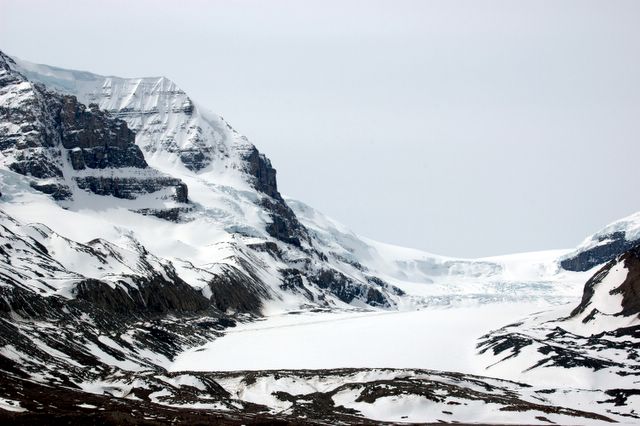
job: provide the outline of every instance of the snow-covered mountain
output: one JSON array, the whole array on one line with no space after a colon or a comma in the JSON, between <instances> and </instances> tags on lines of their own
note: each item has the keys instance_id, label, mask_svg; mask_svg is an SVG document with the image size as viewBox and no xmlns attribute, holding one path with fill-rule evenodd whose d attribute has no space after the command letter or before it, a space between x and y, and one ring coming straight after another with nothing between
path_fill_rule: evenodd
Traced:
<instances>
[{"instance_id":1,"label":"snow-covered mountain","mask_svg":"<svg viewBox=\"0 0 640 426\"><path fill-rule=\"evenodd\" d=\"M28 150L47 151L48 161L29 161L37 168L41 163L55 171L45 175L9 164L7 168L29 177L30 186L53 195L57 203L35 196L40 207L26 214L19 208L7 212L25 223L39 222L42 213L50 218L46 225L73 241L83 242L98 238L114 242L126 235L158 257L171 262L181 279L197 288L204 288L221 264L260 286L263 302L277 309L307 304L326 305L356 304L390 308L412 304L445 303L464 297L499 299L543 298L561 301L574 297L583 280L579 275L563 273L556 263L557 252L539 254L531 265L532 257L461 261L363 239L301 202L283 199L277 190L276 173L267 158L219 117L197 105L172 82L163 77L125 79L38 65L5 57L7 75L42 95L69 101L89 104L82 113L94 121L93 115L112 118L107 122L126 123L126 142L86 137L67 140L78 131L66 128L61 142L46 142ZM2 152L6 164L26 155L11 146ZM12 109L31 112L31 105L15 99ZM6 189L6 199L25 196L24 191ZM133 150L130 156L116 155L117 144ZM69 225L91 222L91 231ZM17 90L15 85L4 87L8 97ZM157 227L164 228L166 238L157 239ZM140 215L157 216L166 223L146 219ZM21 138L25 132L14 132L10 138ZM44 105L39 113L44 116L48 111ZM48 133L61 133L53 126ZM60 120L54 110L52 121Z\"/></svg>"},{"instance_id":2,"label":"snow-covered mountain","mask_svg":"<svg viewBox=\"0 0 640 426\"><path fill-rule=\"evenodd\" d=\"M3 99L7 105L3 119L3 161L7 171L23 175L33 190L54 196L55 203L17 187L13 190L6 183L2 191L6 200L27 196L40 206L26 216L17 208L10 213L31 222L45 215L50 219L67 216L51 226L74 241L87 241L99 238L109 241L127 235L150 252L174 264L178 275L194 287L202 289L220 269L233 269L237 287L242 288L247 281L260 288L261 300L328 305L356 302L390 308L400 291L379 280L374 282L367 274L340 260L331 261L313 245L306 231L277 191L275 172L268 159L220 118L195 106L186 95L166 79L118 79L28 65L4 56ZM40 81L64 91L55 93L24 77L23 72L31 77L43 76ZM86 107L75 99L97 101ZM144 215L157 217L166 222L158 225L156 219L145 219ZM34 130L29 127L34 120L43 127ZM158 228L165 228L164 238L158 238ZM7 183L15 177L4 174ZM68 95L71 87L77 91Z\"/></svg>"},{"instance_id":3,"label":"snow-covered mountain","mask_svg":"<svg viewBox=\"0 0 640 426\"><path fill-rule=\"evenodd\" d=\"M575 250L565 256L561 260L561 265L565 270L580 271L585 271L614 259L620 254L627 250L637 246L640 241L640 211L610 224L601 230L585 239Z\"/></svg>"},{"instance_id":4,"label":"snow-covered mountain","mask_svg":"<svg viewBox=\"0 0 640 426\"><path fill-rule=\"evenodd\" d=\"M564 306L534 315L515 324L509 325L488 334L481 339L479 346L481 353L487 356L488 371L497 371L509 372L515 379L528 382L549 383L549 378L554 376L561 381L568 381L561 373L568 368L572 370L571 382L586 387L597 383L603 389L618 388L618 393L625 398L637 394L623 389L637 389L640 367L640 246L636 246L607 263L586 282L581 300L577 306ZM635 413L637 419L640 413Z\"/></svg>"},{"instance_id":5,"label":"snow-covered mountain","mask_svg":"<svg viewBox=\"0 0 640 426\"><path fill-rule=\"evenodd\" d=\"M498 412L525 411L517 420L532 423L573 418L600 420L617 415L607 402L602 410L584 411L538 389L475 376L419 371L343 370L326 372L317 377L308 372L168 373L177 355L219 337L237 324L275 313L308 311L387 311L527 301L546 307L570 303L577 306L585 281L588 288L579 307L565 323L615 324L608 330L584 331L585 339L597 346L613 332L620 340L638 334L621 332L637 302L637 285L624 285L622 316L610 311L597 281L622 262L630 272L633 250L592 277L601 266L639 244L640 215L618 221L588 239L576 249L476 259L456 259L364 239L306 204L282 196L277 188L276 171L266 156L221 118L197 104L168 78L119 78L35 64L0 54L0 344L0 371L9 393L0 394L0 408L12 407L23 388L45 401L43 386L63 391L66 404L91 392L97 404L113 407L104 394L119 397L128 408L159 416L154 404L219 410L244 423L243 414L292 419L302 417L350 422L365 418L402 422L403 416L380 415L391 399L405 394L405 404L428 416L411 418L420 422L433 414L421 398L436 404L437 419L471 421L479 411L451 405L497 404L483 421L516 421ZM499 377L520 379L519 348L545 355L540 339L558 338L554 347L568 351L585 342L564 335L553 335L546 322L517 324L485 336L481 349L491 365L509 348L511 356L486 371ZM625 375L624 387L636 385L635 364L623 365L614 357L638 355L619 344L607 349L608 375ZM268 390L284 380L299 391ZM575 389L577 400L601 398ZM55 413L54 404L42 403L48 413ZM183 411L184 420L200 415ZM584 354L587 364L597 357ZM619 276L603 279L618 283Z\"/></svg>"}]
</instances>

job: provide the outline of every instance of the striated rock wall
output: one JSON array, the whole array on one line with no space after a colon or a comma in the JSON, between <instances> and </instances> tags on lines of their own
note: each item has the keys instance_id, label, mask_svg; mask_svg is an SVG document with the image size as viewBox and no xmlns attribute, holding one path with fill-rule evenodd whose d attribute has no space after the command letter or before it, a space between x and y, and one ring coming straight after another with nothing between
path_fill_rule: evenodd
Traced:
<instances>
[{"instance_id":1,"label":"striated rock wall","mask_svg":"<svg viewBox=\"0 0 640 426\"><path fill-rule=\"evenodd\" d=\"M188 187L179 179L165 176L148 178L127 178L104 176L88 176L86 177L76 177L74 180L79 188L92 192L99 195L108 195L125 199L135 199L138 195L146 193L153 193L168 188L174 188L174 193L173 197L177 202L188 203Z\"/></svg>"},{"instance_id":2,"label":"striated rock wall","mask_svg":"<svg viewBox=\"0 0 640 426\"><path fill-rule=\"evenodd\" d=\"M44 86L32 83L10 67L11 59L0 52L0 151L4 154L10 170L32 178L31 187L49 195L58 200L70 199L74 193L69 185L73 180L79 188L101 195L108 195L131 200L142 194L150 193L170 188L176 201L184 203L188 202L188 189L181 180L168 176L149 168L142 152L135 142L135 134L128 126L126 122L100 110L95 103L85 107L75 96L58 94L46 90ZM63 172L66 159L74 171L131 168L148 170L147 174L128 177L115 177L101 173L89 176L71 174L67 176Z\"/></svg>"},{"instance_id":3,"label":"striated rock wall","mask_svg":"<svg viewBox=\"0 0 640 426\"><path fill-rule=\"evenodd\" d=\"M56 119L61 135L61 142L64 148L70 150L69 154L73 168L78 171L87 167L94 169L128 167L144 168L148 167L142 152L135 144L135 135L127 126L126 122L112 117L108 114L100 110L96 104L91 104L88 108L82 104L73 96L62 96L62 98L51 96L59 102Z\"/></svg>"}]
</instances>

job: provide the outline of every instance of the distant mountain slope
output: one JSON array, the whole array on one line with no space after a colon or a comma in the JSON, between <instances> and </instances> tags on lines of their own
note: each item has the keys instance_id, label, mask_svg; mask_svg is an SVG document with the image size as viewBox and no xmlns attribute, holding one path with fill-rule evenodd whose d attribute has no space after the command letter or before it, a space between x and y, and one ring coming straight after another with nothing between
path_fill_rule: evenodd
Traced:
<instances>
[{"instance_id":1,"label":"distant mountain slope","mask_svg":"<svg viewBox=\"0 0 640 426\"><path fill-rule=\"evenodd\" d=\"M576 271L585 271L593 268L598 265L601 265L613 259L622 253L640 243L640 213L636 213L614 222L604 228L586 239L572 252L563 257L560 262L562 267L567 270Z\"/></svg>"},{"instance_id":2,"label":"distant mountain slope","mask_svg":"<svg viewBox=\"0 0 640 426\"><path fill-rule=\"evenodd\" d=\"M343 225L335 221L313 208L297 200L286 199L301 222L307 229L313 241L327 253L367 271L402 289L417 304L453 305L463 300L487 303L502 301L544 300L553 303L562 303L576 298L589 273L578 273L563 270L558 263L558 258L567 254L570 250L553 250L535 253L526 253L481 259L463 259L441 256L413 249L382 243L359 236Z\"/></svg>"}]
</instances>

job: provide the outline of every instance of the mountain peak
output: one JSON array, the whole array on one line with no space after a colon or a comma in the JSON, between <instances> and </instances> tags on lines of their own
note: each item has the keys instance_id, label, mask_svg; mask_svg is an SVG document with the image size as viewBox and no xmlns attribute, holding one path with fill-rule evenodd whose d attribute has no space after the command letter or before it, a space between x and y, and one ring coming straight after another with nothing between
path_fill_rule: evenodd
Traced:
<instances>
[{"instance_id":1,"label":"mountain peak","mask_svg":"<svg viewBox=\"0 0 640 426\"><path fill-rule=\"evenodd\" d=\"M8 169L28 177L32 188L50 195L58 201L72 199L75 190L85 190L102 195L109 195L125 199L133 199L143 194L174 189L176 202L187 202L186 187L179 179L171 178L149 167L140 148L135 143L135 135L123 120L113 117L107 112L101 110L94 104L84 105L73 95L55 93L38 84L34 84L22 74L13 69L17 64L2 53L2 68L0 76L0 96L4 105L0 112L0 150L2 154L2 162ZM114 170L118 170L117 177L113 176Z\"/></svg>"},{"instance_id":2,"label":"mountain peak","mask_svg":"<svg viewBox=\"0 0 640 426\"><path fill-rule=\"evenodd\" d=\"M177 84L164 76L156 77L128 78L95 74L84 71L68 70L29 62L14 58L13 67L31 80L43 84L56 91L76 96L80 102L87 104L94 103L114 116L126 120L129 126L136 134L136 142L145 153L164 166L168 164L180 164L191 171L198 172L209 167L218 159L228 156L233 145L247 145L246 141L235 134L221 118L198 107L194 103Z\"/></svg>"}]
</instances>

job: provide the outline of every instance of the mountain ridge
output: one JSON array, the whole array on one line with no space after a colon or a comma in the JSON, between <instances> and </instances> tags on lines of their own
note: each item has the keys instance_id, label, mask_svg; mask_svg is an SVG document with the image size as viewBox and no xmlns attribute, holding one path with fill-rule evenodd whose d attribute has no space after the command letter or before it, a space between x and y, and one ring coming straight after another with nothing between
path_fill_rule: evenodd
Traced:
<instances>
[{"instance_id":1,"label":"mountain ridge","mask_svg":"<svg viewBox=\"0 0 640 426\"><path fill-rule=\"evenodd\" d=\"M43 389L58 389L64 398L75 399L77 391L152 404L206 409L226 413L228 419L245 411L264 416L285 411L317 420L324 416L355 423L360 414L377 405L384 407L386 398L403 397L409 406L425 398L436 405L438 419L473 419L465 405L498 404L493 419L512 419L506 413L524 411L527 424L574 418L607 420L622 417L605 391L594 394L575 389L568 392L580 401L586 399L606 407L591 413L578 410L579 405L541 388L456 373L362 370L324 371L319 378L308 372L241 372L236 375L167 371L177 354L220 337L236 325L275 313L388 311L506 302L539 301L546 307L577 302L596 272L639 238L640 216L622 219L590 237L574 251L515 255L481 259L456 259L364 239L306 204L280 196L275 170L268 158L220 117L203 110L169 79L123 79L16 61L0 53L0 323L0 370L13 398L27 379L44 388L30 389L42 399ZM519 356L496 360L506 349L538 348L540 330L527 337L530 327L525 322L487 334L480 343L493 373ZM568 367L602 365L606 374L636 373L621 362L575 351L584 342L569 332L550 336L558 353L538 352L545 363L561 363L578 354ZM593 349L620 351L620 345L602 349L602 341L636 336L618 327L596 338ZM299 395L279 388L303 382ZM262 395L260 387L281 389ZM96 397L96 403L110 405L109 399ZM307 393L320 382L324 390ZM261 395L259 404L250 395Z\"/></svg>"}]
</instances>

